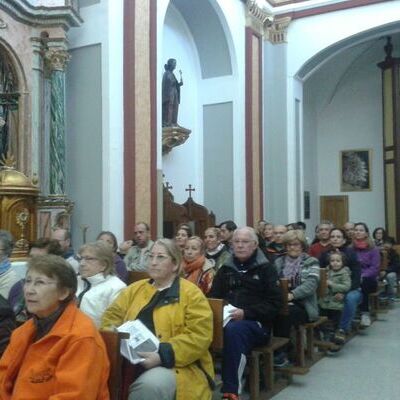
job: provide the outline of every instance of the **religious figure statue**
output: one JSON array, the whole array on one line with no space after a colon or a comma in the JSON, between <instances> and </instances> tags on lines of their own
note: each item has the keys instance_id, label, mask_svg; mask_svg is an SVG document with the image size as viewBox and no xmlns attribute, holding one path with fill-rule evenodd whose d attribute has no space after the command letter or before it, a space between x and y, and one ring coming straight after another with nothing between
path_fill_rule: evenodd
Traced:
<instances>
[{"instance_id":1,"label":"religious figure statue","mask_svg":"<svg viewBox=\"0 0 400 400\"><path fill-rule=\"evenodd\" d=\"M164 64L165 71L163 75L162 86L162 127L178 126L177 122L178 110L180 102L180 88L183 84L182 77L182 73L180 70L180 81L177 80L173 72L176 67L176 59L169 59L165 65Z\"/></svg>"}]
</instances>

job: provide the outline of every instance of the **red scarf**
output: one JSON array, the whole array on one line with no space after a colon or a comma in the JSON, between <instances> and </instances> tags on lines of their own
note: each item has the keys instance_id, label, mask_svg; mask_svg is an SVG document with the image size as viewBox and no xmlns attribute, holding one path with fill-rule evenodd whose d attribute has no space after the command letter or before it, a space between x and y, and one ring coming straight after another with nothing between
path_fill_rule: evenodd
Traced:
<instances>
[{"instance_id":1,"label":"red scarf","mask_svg":"<svg viewBox=\"0 0 400 400\"><path fill-rule=\"evenodd\" d=\"M368 241L363 240L359 240L355 239L354 238L353 245L356 249L362 250L366 250L365 249L369 248L369 244Z\"/></svg>"},{"instance_id":2,"label":"red scarf","mask_svg":"<svg viewBox=\"0 0 400 400\"><path fill-rule=\"evenodd\" d=\"M205 256L203 255L190 262L183 260L183 265L184 275L185 279L186 279L196 284L197 284L200 275L202 271L202 268L205 262Z\"/></svg>"}]
</instances>

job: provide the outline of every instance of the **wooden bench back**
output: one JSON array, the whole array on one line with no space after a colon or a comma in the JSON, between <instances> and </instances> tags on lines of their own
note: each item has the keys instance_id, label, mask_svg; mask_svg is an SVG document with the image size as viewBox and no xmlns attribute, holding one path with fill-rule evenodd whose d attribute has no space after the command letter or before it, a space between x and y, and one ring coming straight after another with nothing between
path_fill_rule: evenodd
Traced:
<instances>
[{"instance_id":1,"label":"wooden bench back","mask_svg":"<svg viewBox=\"0 0 400 400\"><path fill-rule=\"evenodd\" d=\"M283 305L280 312L280 315L288 315L289 313L289 304L288 300L289 288L289 280L286 278L280 278L280 284L282 291Z\"/></svg>"},{"instance_id":2,"label":"wooden bench back","mask_svg":"<svg viewBox=\"0 0 400 400\"><path fill-rule=\"evenodd\" d=\"M317 294L318 298L324 297L327 293L327 287L328 269L326 268L320 268L320 278L319 285L317 290Z\"/></svg>"},{"instance_id":3,"label":"wooden bench back","mask_svg":"<svg viewBox=\"0 0 400 400\"><path fill-rule=\"evenodd\" d=\"M129 285L143 279L149 279L149 275L148 275L147 271L128 271L128 281L127 279L128 285Z\"/></svg>"},{"instance_id":4,"label":"wooden bench back","mask_svg":"<svg viewBox=\"0 0 400 400\"><path fill-rule=\"evenodd\" d=\"M106 347L108 357L110 364L110 372L108 381L108 385L110 396L110 400L121 400L122 370L122 360L123 358L120 352L121 339L129 338L129 334L120 332L110 331L101 330L100 333L102 337Z\"/></svg>"},{"instance_id":5,"label":"wooden bench back","mask_svg":"<svg viewBox=\"0 0 400 400\"><path fill-rule=\"evenodd\" d=\"M381 250L380 253L381 256L380 269L382 271L386 270L388 266L388 254L386 250Z\"/></svg>"},{"instance_id":6,"label":"wooden bench back","mask_svg":"<svg viewBox=\"0 0 400 400\"><path fill-rule=\"evenodd\" d=\"M223 348L223 308L225 304L224 300L220 299L210 298L208 300L213 313L213 340L210 346L210 350L213 352L221 352Z\"/></svg>"}]
</instances>

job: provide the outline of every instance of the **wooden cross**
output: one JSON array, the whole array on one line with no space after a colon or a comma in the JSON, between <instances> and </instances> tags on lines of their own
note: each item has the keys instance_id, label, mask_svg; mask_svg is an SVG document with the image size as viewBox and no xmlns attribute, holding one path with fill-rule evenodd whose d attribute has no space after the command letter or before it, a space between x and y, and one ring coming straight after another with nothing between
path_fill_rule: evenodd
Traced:
<instances>
[{"instance_id":1,"label":"wooden cross","mask_svg":"<svg viewBox=\"0 0 400 400\"><path fill-rule=\"evenodd\" d=\"M173 188L172 184L171 186L170 183L167 181L165 186L167 190L169 190Z\"/></svg>"},{"instance_id":2,"label":"wooden cross","mask_svg":"<svg viewBox=\"0 0 400 400\"><path fill-rule=\"evenodd\" d=\"M193 189L191 184L189 184L189 187L184 190L189 192L189 198L192 198L191 193L191 192L196 190L195 189L194 187Z\"/></svg>"}]
</instances>

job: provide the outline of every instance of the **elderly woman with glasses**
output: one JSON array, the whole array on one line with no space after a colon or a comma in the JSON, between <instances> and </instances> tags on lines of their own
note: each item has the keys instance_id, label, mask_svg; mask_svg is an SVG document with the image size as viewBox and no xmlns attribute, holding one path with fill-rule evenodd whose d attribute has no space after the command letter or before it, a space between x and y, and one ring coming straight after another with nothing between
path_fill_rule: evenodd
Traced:
<instances>
[{"instance_id":1,"label":"elderly woman with glasses","mask_svg":"<svg viewBox=\"0 0 400 400\"><path fill-rule=\"evenodd\" d=\"M109 373L109 364L105 346L98 331L90 319L77 308L75 301L77 282L76 273L62 257L51 255L33 257L28 263L24 289L25 302L29 312L34 316L13 332L10 343L0 361L0 396L1 400L22 399L69 399L92 400L109 400L107 381Z\"/></svg>"},{"instance_id":2,"label":"elderly woman with glasses","mask_svg":"<svg viewBox=\"0 0 400 400\"><path fill-rule=\"evenodd\" d=\"M139 364L142 374L129 386L129 399L164 400L210 400L212 393L210 386L213 374L213 365L208 349L212 340L212 312L207 300L199 288L179 276L181 261L181 251L174 242L168 239L158 239L150 249L148 271L150 278L139 281L131 285L119 295L115 302L103 313L102 328L111 329L129 320L139 320L160 339L159 351L139 353L144 360Z\"/></svg>"},{"instance_id":3,"label":"elderly woman with glasses","mask_svg":"<svg viewBox=\"0 0 400 400\"><path fill-rule=\"evenodd\" d=\"M317 259L306 254L307 242L304 232L301 230L292 230L287 232L283 236L283 243L286 249L286 255L279 257L275 260L274 265L280 278L286 278L289 282L289 289L288 298L289 306L288 315L279 315L274 323L274 335L289 338L291 327L300 325L318 319L319 313L317 294L320 276L320 266ZM276 366L283 366L287 365L288 361L284 352L277 354L275 361Z\"/></svg>"},{"instance_id":4,"label":"elderly woman with glasses","mask_svg":"<svg viewBox=\"0 0 400 400\"><path fill-rule=\"evenodd\" d=\"M80 249L77 258L79 262L78 291L77 289L78 307L93 320L96 326L100 326L101 318L104 312L115 299L118 295L126 286L115 274L113 249L101 240L96 242L83 245Z\"/></svg>"},{"instance_id":5,"label":"elderly woman with glasses","mask_svg":"<svg viewBox=\"0 0 400 400\"><path fill-rule=\"evenodd\" d=\"M0 295L7 299L12 286L20 279L13 269L9 258L12 252L14 243L13 242L13 237L9 232L4 230L0 230Z\"/></svg>"}]
</instances>

